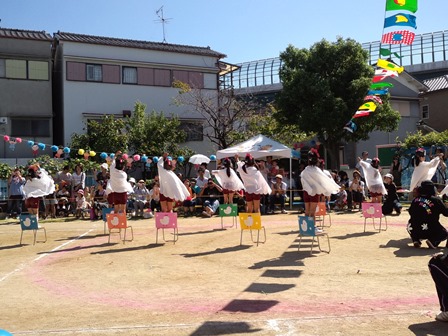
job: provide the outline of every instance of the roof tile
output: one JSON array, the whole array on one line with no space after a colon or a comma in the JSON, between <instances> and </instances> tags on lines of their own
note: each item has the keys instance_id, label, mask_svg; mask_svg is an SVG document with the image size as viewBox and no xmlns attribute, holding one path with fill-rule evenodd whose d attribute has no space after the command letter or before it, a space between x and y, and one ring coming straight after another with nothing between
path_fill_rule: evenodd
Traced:
<instances>
[{"instance_id":1,"label":"roof tile","mask_svg":"<svg viewBox=\"0 0 448 336\"><path fill-rule=\"evenodd\" d=\"M0 28L0 38L12 38L16 39L37 40L50 41L52 40L52 36L44 31L19 30L19 29Z\"/></svg>"},{"instance_id":2,"label":"roof tile","mask_svg":"<svg viewBox=\"0 0 448 336\"><path fill-rule=\"evenodd\" d=\"M427 92L432 92L445 89L448 89L448 75L438 77L429 79L423 81L425 85L429 87L429 91Z\"/></svg>"}]
</instances>

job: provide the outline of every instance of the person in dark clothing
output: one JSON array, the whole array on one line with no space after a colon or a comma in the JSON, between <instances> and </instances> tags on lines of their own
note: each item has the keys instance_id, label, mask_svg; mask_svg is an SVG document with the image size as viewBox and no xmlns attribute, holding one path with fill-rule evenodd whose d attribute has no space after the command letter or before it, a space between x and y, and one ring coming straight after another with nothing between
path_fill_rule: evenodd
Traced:
<instances>
[{"instance_id":1,"label":"person in dark clothing","mask_svg":"<svg viewBox=\"0 0 448 336\"><path fill-rule=\"evenodd\" d=\"M398 216L401 214L402 205L400 204L399 199L397 192L397 188L394 182L394 178L392 174L389 173L384 176L384 183L387 193L385 200L382 207L382 213L385 215L391 215L394 209Z\"/></svg>"},{"instance_id":2,"label":"person in dark clothing","mask_svg":"<svg viewBox=\"0 0 448 336\"><path fill-rule=\"evenodd\" d=\"M433 182L428 180L422 182L420 187L417 188L417 195L413 200L409 209L410 218L408 224L407 230L410 235L414 245L417 248L421 247L421 240L426 238L426 242L429 248L435 249L443 241L447 239L448 233L445 227L440 224L439 217L441 214L448 217L448 210L441 199L435 196L436 192Z\"/></svg>"},{"instance_id":3,"label":"person in dark clothing","mask_svg":"<svg viewBox=\"0 0 448 336\"><path fill-rule=\"evenodd\" d=\"M215 214L219 207L220 203L220 199L222 196L222 188L214 182L212 178L209 178L206 186L204 186L199 195L202 198L204 211L203 210L202 215L206 217L210 217Z\"/></svg>"},{"instance_id":4,"label":"person in dark clothing","mask_svg":"<svg viewBox=\"0 0 448 336\"><path fill-rule=\"evenodd\" d=\"M440 306L441 311L435 318L437 321L448 322L448 259L446 254L437 254L432 257L428 264L429 270L435 284Z\"/></svg>"}]
</instances>

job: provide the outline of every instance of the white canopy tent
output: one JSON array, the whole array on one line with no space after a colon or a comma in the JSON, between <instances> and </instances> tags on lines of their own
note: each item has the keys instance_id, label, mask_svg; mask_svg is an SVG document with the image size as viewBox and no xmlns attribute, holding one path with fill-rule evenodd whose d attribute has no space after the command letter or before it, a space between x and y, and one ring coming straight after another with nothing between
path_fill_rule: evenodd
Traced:
<instances>
[{"instance_id":1,"label":"white canopy tent","mask_svg":"<svg viewBox=\"0 0 448 336\"><path fill-rule=\"evenodd\" d=\"M259 134L241 143L229 148L218 150L216 155L217 159L222 159L228 157L233 157L238 154L238 156L243 157L249 152L255 159L263 158L269 156L281 158L290 158L289 177L292 180L292 149L263 135ZM292 189L290 192L290 208L292 208Z\"/></svg>"}]
</instances>

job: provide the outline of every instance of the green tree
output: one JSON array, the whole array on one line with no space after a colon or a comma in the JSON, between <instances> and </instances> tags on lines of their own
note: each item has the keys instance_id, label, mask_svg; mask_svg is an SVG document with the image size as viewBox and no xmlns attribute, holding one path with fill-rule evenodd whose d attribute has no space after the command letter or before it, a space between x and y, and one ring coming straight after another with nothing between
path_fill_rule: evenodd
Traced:
<instances>
[{"instance_id":1,"label":"green tree","mask_svg":"<svg viewBox=\"0 0 448 336\"><path fill-rule=\"evenodd\" d=\"M374 72L372 67L368 65L368 53L355 40L338 37L337 41L333 43L323 40L315 44L309 49L299 49L290 45L280 56L283 64L279 74L283 84L283 89L277 97L276 102L279 112L276 117L280 123L297 125L303 132L316 134L319 140L327 149L334 167L339 167L338 150L343 141L356 141L368 139L369 133L376 130L389 132L397 129L400 118L400 114L392 109L386 96L382 97L383 105L378 106L377 110L368 117L357 118L355 122L359 128L353 133L345 131L344 126L363 103L363 99L368 91Z\"/></svg>"},{"instance_id":2,"label":"green tree","mask_svg":"<svg viewBox=\"0 0 448 336\"><path fill-rule=\"evenodd\" d=\"M129 138L125 128L127 119L119 118L112 115L105 115L99 121L93 120L89 120L86 126L87 128L87 132L83 134L72 134L71 141L71 146L73 150L82 149L87 150L91 149L99 153L103 152L114 153L119 150L126 152L128 147Z\"/></svg>"}]
</instances>

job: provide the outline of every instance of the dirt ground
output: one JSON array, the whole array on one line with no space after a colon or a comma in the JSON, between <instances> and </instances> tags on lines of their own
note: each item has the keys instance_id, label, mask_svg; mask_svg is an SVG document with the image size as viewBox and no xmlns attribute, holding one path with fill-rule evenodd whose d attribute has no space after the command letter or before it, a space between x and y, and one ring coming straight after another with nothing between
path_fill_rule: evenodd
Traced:
<instances>
[{"instance_id":1,"label":"dirt ground","mask_svg":"<svg viewBox=\"0 0 448 336\"><path fill-rule=\"evenodd\" d=\"M298 212L262 216L262 223L266 229L266 243L257 246L251 241L249 232L243 232L243 244L240 245L240 229L228 228L221 230L221 218L178 218L179 238L176 243L166 242L155 244L156 234L154 219L129 220L134 232L134 241L123 244L116 235L112 235L110 245L101 221L77 220L61 221L51 220L41 221L48 233L48 242L32 245L32 232L24 232L24 246L19 246L20 228L16 220L0 220L0 327L16 335L327 335L448 335L448 324L433 320L439 309L435 288L426 266L434 250L413 248L406 231L408 216L405 210L401 216L388 217L388 230L380 233L374 230L370 220L364 233L364 221L359 212L331 215L332 226L325 228L330 237L331 253L310 252L310 239L305 237L298 252ZM224 218L224 225L231 225L231 218ZM166 238L173 238L167 230Z\"/></svg>"}]
</instances>

